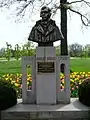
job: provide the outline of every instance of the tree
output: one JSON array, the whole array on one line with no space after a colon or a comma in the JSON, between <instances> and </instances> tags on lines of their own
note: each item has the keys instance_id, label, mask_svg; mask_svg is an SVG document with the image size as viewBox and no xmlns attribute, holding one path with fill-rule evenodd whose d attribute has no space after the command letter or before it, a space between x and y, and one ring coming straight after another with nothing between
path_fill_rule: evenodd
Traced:
<instances>
[{"instance_id":1,"label":"tree","mask_svg":"<svg viewBox=\"0 0 90 120\"><path fill-rule=\"evenodd\" d=\"M87 8L87 11L89 7L90 9L90 4L89 0L75 0L77 1L72 0L72 2L67 2L67 0L2 0L0 3L0 7L5 7L3 6L10 7L11 5L15 5L16 3L17 15L18 16L23 17L26 13L27 15L27 11L31 11L30 15L31 15L32 11L33 13L36 8L36 4L39 8L40 7L44 5L50 5L53 11L53 14L55 14L59 8L61 11L61 29L64 36L64 40L62 41L61 42L61 55L66 55L68 54L67 43L67 11L70 11L75 13L79 15L83 24L83 25L88 26L89 26L90 21L89 18L89 11L87 12L83 12L86 11ZM76 3L77 7L79 4L79 9L73 7ZM85 10L84 7L84 5L85 6ZM39 6L38 4L39 1ZM83 7L83 10L80 9L82 9Z\"/></svg>"},{"instance_id":2,"label":"tree","mask_svg":"<svg viewBox=\"0 0 90 120\"><path fill-rule=\"evenodd\" d=\"M29 41L30 42L25 43L22 47L22 52L21 50L22 56L34 56L35 55L35 51L33 43Z\"/></svg>"},{"instance_id":3,"label":"tree","mask_svg":"<svg viewBox=\"0 0 90 120\"><path fill-rule=\"evenodd\" d=\"M59 44L58 46L54 47L56 48L56 56L60 56L61 54L60 50L61 52L61 48Z\"/></svg>"},{"instance_id":4,"label":"tree","mask_svg":"<svg viewBox=\"0 0 90 120\"><path fill-rule=\"evenodd\" d=\"M87 53L87 56L90 57L90 44L86 44L84 48Z\"/></svg>"},{"instance_id":5,"label":"tree","mask_svg":"<svg viewBox=\"0 0 90 120\"><path fill-rule=\"evenodd\" d=\"M61 41L61 55L68 55L68 51L67 38L67 9L64 7L63 6L66 2L67 4L67 0L60 0L61 8L61 30L64 37L64 40Z\"/></svg>"},{"instance_id":6,"label":"tree","mask_svg":"<svg viewBox=\"0 0 90 120\"><path fill-rule=\"evenodd\" d=\"M21 58L21 49L19 45L17 44L15 45L14 56L17 61L19 58Z\"/></svg>"},{"instance_id":7,"label":"tree","mask_svg":"<svg viewBox=\"0 0 90 120\"><path fill-rule=\"evenodd\" d=\"M69 10L73 12L78 14L79 15L80 15L82 23L86 26L89 26L89 19L87 18L88 17L78 11L71 8L73 7L71 5L74 3L82 2L88 6L90 7L90 3L84 0L74 1L70 2L72 3L68 2L66 1L68 0L60 0L61 10L61 30L64 36L64 40L62 41L61 42L61 55L68 55L68 51L67 38L67 10ZM84 21L85 19L86 21L87 22Z\"/></svg>"},{"instance_id":8,"label":"tree","mask_svg":"<svg viewBox=\"0 0 90 120\"><path fill-rule=\"evenodd\" d=\"M8 61L9 61L12 55L11 52L12 47L10 43L9 45L7 41L6 43L7 47L5 52L5 56Z\"/></svg>"},{"instance_id":9,"label":"tree","mask_svg":"<svg viewBox=\"0 0 90 120\"><path fill-rule=\"evenodd\" d=\"M69 46L69 52L71 57L81 57L81 56L83 52L83 46L79 44L76 43Z\"/></svg>"},{"instance_id":10,"label":"tree","mask_svg":"<svg viewBox=\"0 0 90 120\"><path fill-rule=\"evenodd\" d=\"M0 51L0 57L4 57L5 55L5 48L1 48Z\"/></svg>"}]
</instances>

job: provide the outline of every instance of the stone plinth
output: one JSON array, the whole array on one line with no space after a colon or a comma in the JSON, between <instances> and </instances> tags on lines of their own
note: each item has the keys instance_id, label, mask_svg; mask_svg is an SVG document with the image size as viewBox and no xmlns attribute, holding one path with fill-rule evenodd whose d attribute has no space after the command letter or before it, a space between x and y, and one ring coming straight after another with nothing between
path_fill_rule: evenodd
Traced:
<instances>
[{"instance_id":1,"label":"stone plinth","mask_svg":"<svg viewBox=\"0 0 90 120\"><path fill-rule=\"evenodd\" d=\"M36 104L52 104L65 103L70 103L70 75L69 70L70 72L69 58L71 57L67 56L56 56L55 52L55 48L53 47L37 47L36 50L36 56L23 56L22 59L22 95L23 103ZM30 90L28 90L27 85L27 66L30 65L32 69L32 74L31 72L32 78L32 89ZM64 89L62 90L60 86L61 84L60 75L61 71L61 67L62 63L64 66L64 73L65 77L63 83L64 81Z\"/></svg>"},{"instance_id":2,"label":"stone plinth","mask_svg":"<svg viewBox=\"0 0 90 120\"><path fill-rule=\"evenodd\" d=\"M36 103L39 104L56 104L56 59L55 48L53 47L38 47L36 50Z\"/></svg>"},{"instance_id":3,"label":"stone plinth","mask_svg":"<svg viewBox=\"0 0 90 120\"><path fill-rule=\"evenodd\" d=\"M78 100L78 98L71 98L71 102L70 104L66 104L65 106L65 104L49 105L34 105L26 104L22 104L22 100L17 100L19 101L18 104L13 107L1 112L2 116L2 120L31 120L35 119L46 120L50 120L48 119L53 120L89 120L90 116L90 108L85 106L86 105L81 104Z\"/></svg>"}]
</instances>

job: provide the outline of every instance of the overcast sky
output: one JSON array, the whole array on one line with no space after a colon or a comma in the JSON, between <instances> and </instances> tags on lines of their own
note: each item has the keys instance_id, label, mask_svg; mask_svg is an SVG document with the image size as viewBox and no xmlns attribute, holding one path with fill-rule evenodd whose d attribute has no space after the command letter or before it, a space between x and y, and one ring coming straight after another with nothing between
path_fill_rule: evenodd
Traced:
<instances>
[{"instance_id":1,"label":"overcast sky","mask_svg":"<svg viewBox=\"0 0 90 120\"><path fill-rule=\"evenodd\" d=\"M39 20L40 18L39 19L39 14L36 15L32 17L34 20L34 22L31 22L31 20L25 22L25 23L23 22L19 23L15 23L13 17L12 19L8 18L8 16L7 11L3 11L5 12L0 12L0 48L5 47L6 47L6 42L7 42L13 46L16 44L20 44L20 45L24 43L26 41L27 41L28 36L31 29L35 23L35 21ZM72 13L72 18L68 17L68 44L77 43L82 44L80 45L90 44L90 28L86 29L81 29L81 21L79 16L75 14L73 15ZM58 13L53 19L55 19L57 25L60 26L59 23L60 25L60 18ZM55 47L58 44L60 44L60 41L55 43Z\"/></svg>"}]
</instances>

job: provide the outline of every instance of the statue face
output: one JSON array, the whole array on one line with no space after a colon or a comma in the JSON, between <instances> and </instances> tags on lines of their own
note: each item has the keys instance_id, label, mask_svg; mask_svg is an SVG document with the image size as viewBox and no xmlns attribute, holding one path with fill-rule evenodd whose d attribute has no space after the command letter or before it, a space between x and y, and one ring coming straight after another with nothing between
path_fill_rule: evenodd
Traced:
<instances>
[{"instance_id":1,"label":"statue face","mask_svg":"<svg viewBox=\"0 0 90 120\"><path fill-rule=\"evenodd\" d=\"M42 20L46 21L50 18L50 14L48 10L48 8L46 8L42 10L41 11L40 17L42 17Z\"/></svg>"}]
</instances>

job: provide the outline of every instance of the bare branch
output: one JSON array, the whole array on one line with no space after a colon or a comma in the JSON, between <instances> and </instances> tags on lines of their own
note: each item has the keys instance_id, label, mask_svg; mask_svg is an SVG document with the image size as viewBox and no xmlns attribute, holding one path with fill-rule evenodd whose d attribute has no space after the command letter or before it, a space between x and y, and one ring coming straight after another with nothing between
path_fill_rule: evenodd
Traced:
<instances>
[{"instance_id":1,"label":"bare branch","mask_svg":"<svg viewBox=\"0 0 90 120\"><path fill-rule=\"evenodd\" d=\"M89 24L89 22L88 18L84 15L82 14L78 11L74 10L70 8L68 9L73 12L78 14L79 15L80 15L82 23L86 26L89 26L88 22ZM87 25L84 21L83 19L84 17L87 21Z\"/></svg>"},{"instance_id":2,"label":"bare branch","mask_svg":"<svg viewBox=\"0 0 90 120\"><path fill-rule=\"evenodd\" d=\"M84 0L84 4L85 2L90 8L90 2L88 2Z\"/></svg>"},{"instance_id":3,"label":"bare branch","mask_svg":"<svg viewBox=\"0 0 90 120\"><path fill-rule=\"evenodd\" d=\"M50 5L48 4L52 3L53 0L50 1L50 2L45 5Z\"/></svg>"},{"instance_id":4,"label":"bare branch","mask_svg":"<svg viewBox=\"0 0 90 120\"><path fill-rule=\"evenodd\" d=\"M82 12L79 12L80 11L74 10L72 9L72 6L71 6L73 3L84 2L87 6L90 7L90 2L88 2L84 0L78 0L78 1L68 2L64 4L60 4L62 7L64 7L65 9L72 11L72 12L77 13L78 15L80 15L81 18L81 21L82 21L83 25L85 25L85 26L89 26L89 20L88 17L85 16L84 14L82 14ZM85 21L85 20L87 20ZM86 22L87 21L87 22Z\"/></svg>"},{"instance_id":5,"label":"bare branch","mask_svg":"<svg viewBox=\"0 0 90 120\"><path fill-rule=\"evenodd\" d=\"M41 2L41 6L38 7L42 7L43 5L50 5L53 12L53 17L56 13L58 9L61 9L61 6L64 7L65 9L72 11L72 12L77 13L78 15L80 15L82 23L86 26L88 26L89 25L89 20L86 14L83 14L83 12L79 12L79 10L77 10L76 9L74 10L72 9L72 6L73 4L75 5L76 3L81 3L83 5L82 3L84 3L84 5L85 5L87 6L90 7L90 2L88 2L88 0L76 0L74 1L74 0L72 0L72 2L68 2L64 4L60 4L60 1L59 0L0 0L0 7L4 7L5 6L5 7L8 7L9 9L10 5L13 5L14 3L18 5L17 9L16 9L16 15L22 17L26 14L26 12L28 10L29 7L31 8L31 9L29 9L31 11L31 13L33 12L33 7L35 11L35 8L34 8L35 7L34 3L37 1ZM30 7L30 5L32 6ZM23 4L23 3L25 3ZM31 10L32 9L32 11ZM69 0L68 0L69 1ZM21 6L20 5L21 5ZM28 7L29 6L29 7ZM31 15L31 14L30 15Z\"/></svg>"},{"instance_id":6,"label":"bare branch","mask_svg":"<svg viewBox=\"0 0 90 120\"><path fill-rule=\"evenodd\" d=\"M78 3L79 2L83 2L85 0L79 0L79 1L67 2L69 4Z\"/></svg>"},{"instance_id":7,"label":"bare branch","mask_svg":"<svg viewBox=\"0 0 90 120\"><path fill-rule=\"evenodd\" d=\"M19 1L28 1L26 0L16 0Z\"/></svg>"},{"instance_id":8,"label":"bare branch","mask_svg":"<svg viewBox=\"0 0 90 120\"><path fill-rule=\"evenodd\" d=\"M26 7L27 8L31 3L33 7L33 3L35 1L36 0L33 0L33 2L32 1L30 0L30 1L23 6L22 6L21 10L17 13L17 17L18 16L25 11Z\"/></svg>"},{"instance_id":9,"label":"bare branch","mask_svg":"<svg viewBox=\"0 0 90 120\"><path fill-rule=\"evenodd\" d=\"M45 0L41 3L41 7L40 5L41 8L45 3Z\"/></svg>"},{"instance_id":10,"label":"bare branch","mask_svg":"<svg viewBox=\"0 0 90 120\"><path fill-rule=\"evenodd\" d=\"M88 2L85 0L80 0L78 1L68 2L65 4L71 4L76 3L80 2L78 3L83 2L90 7L90 2Z\"/></svg>"}]
</instances>

